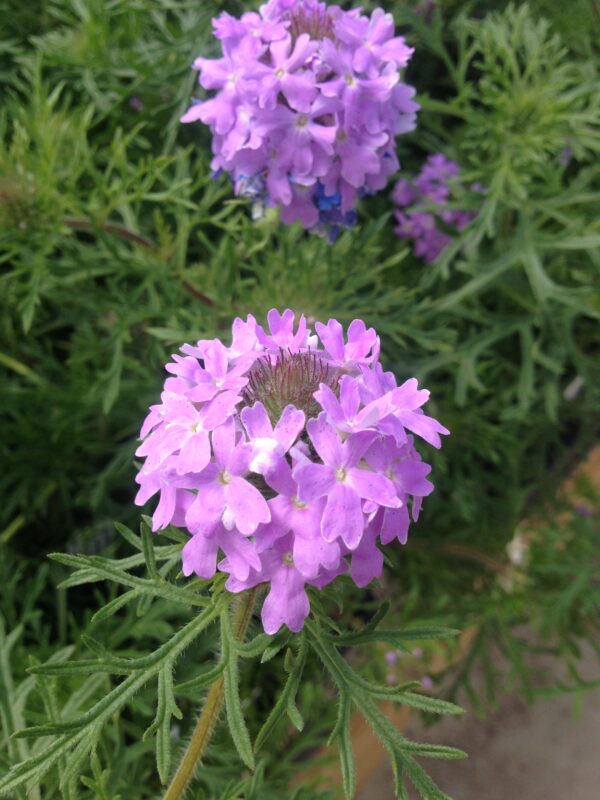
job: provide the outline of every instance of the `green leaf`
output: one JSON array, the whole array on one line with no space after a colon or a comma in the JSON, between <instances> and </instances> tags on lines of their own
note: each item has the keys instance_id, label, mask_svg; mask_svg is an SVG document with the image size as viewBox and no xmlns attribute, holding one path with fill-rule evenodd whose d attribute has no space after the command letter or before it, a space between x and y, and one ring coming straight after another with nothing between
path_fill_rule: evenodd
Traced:
<instances>
[{"instance_id":1,"label":"green leaf","mask_svg":"<svg viewBox=\"0 0 600 800\"><path fill-rule=\"evenodd\" d=\"M95 749L102 731L102 722L90 725L75 747L64 760L64 766L60 771L60 788L64 790L69 783L78 777L83 767L89 763L89 755Z\"/></svg>"},{"instance_id":2,"label":"green leaf","mask_svg":"<svg viewBox=\"0 0 600 800\"><path fill-rule=\"evenodd\" d=\"M458 635L459 631L454 628L433 627L407 628L398 630L386 629L368 630L328 637L339 647L355 646L380 641L400 646L404 643L416 641L452 638Z\"/></svg>"},{"instance_id":3,"label":"green leaf","mask_svg":"<svg viewBox=\"0 0 600 800\"><path fill-rule=\"evenodd\" d=\"M298 731L302 731L304 727L304 720L298 708L297 707L293 698L289 697L286 706L286 711L291 722L295 726Z\"/></svg>"},{"instance_id":4,"label":"green leaf","mask_svg":"<svg viewBox=\"0 0 600 800\"><path fill-rule=\"evenodd\" d=\"M220 615L224 598L218 597L213 605L192 619L149 657L130 660L137 665L145 664L95 703L87 712L79 713L75 719L62 720L54 724L36 726L19 732L20 737L44 736L58 734L56 739L40 751L15 766L0 778L0 796L14 794L15 790L28 782L39 783L44 774L63 758L68 758L74 753L78 756L81 751L86 751L92 741L96 728L104 724L135 696L141 687L156 675L165 663L172 664L200 633ZM97 681L97 676L91 676L89 680L92 688ZM79 742L86 742L78 749Z\"/></svg>"},{"instance_id":5,"label":"green leaf","mask_svg":"<svg viewBox=\"0 0 600 800\"><path fill-rule=\"evenodd\" d=\"M287 646L289 640L289 636L285 636L272 644L265 649L262 655L261 659L261 663L266 663L277 655L283 648Z\"/></svg>"},{"instance_id":6,"label":"green leaf","mask_svg":"<svg viewBox=\"0 0 600 800\"><path fill-rule=\"evenodd\" d=\"M390 697L389 693L359 676L338 652L332 638L336 641L343 637L324 636L315 622L310 618L306 623L306 629L312 646L325 665L338 689L341 703L345 697L349 697L371 726L379 739L389 752L392 760L397 781L397 793L400 794L403 768L412 776L411 769L415 774L415 781L423 786L428 782L435 786L426 775L424 780L413 758L414 755L445 759L454 759L466 757L463 752L454 748L413 742L404 737L381 711L375 701L381 696ZM402 702L402 691L407 691L406 686L395 687L395 695L392 699ZM409 692L407 705L421 703L421 698ZM339 739L342 734L342 719L339 715L336 730ZM438 706L446 711L454 711L455 707L451 704ZM431 798L441 798L445 796L436 788ZM425 705L432 711L435 704L428 702L432 698L425 698ZM343 757L348 758L347 749Z\"/></svg>"},{"instance_id":7,"label":"green leaf","mask_svg":"<svg viewBox=\"0 0 600 800\"><path fill-rule=\"evenodd\" d=\"M306 661L307 649L307 641L303 632L300 636L299 648L296 657L291 660L289 675L285 685L275 704L257 736L254 747L255 752L259 751L275 728L280 719L287 713L298 729L302 729L303 721L294 703ZM290 704L294 706L290 714Z\"/></svg>"},{"instance_id":8,"label":"green leaf","mask_svg":"<svg viewBox=\"0 0 600 800\"><path fill-rule=\"evenodd\" d=\"M342 692L339 699L338 720L336 727L338 730L338 743L344 792L346 796L347 800L352 800L356 791L356 769L353 751L350 729L350 703L346 692Z\"/></svg>"},{"instance_id":9,"label":"green leaf","mask_svg":"<svg viewBox=\"0 0 600 800\"><path fill-rule=\"evenodd\" d=\"M142 551L143 547L140 537L138 536L126 526L118 521L114 521L114 526L117 531L135 550Z\"/></svg>"},{"instance_id":10,"label":"green leaf","mask_svg":"<svg viewBox=\"0 0 600 800\"><path fill-rule=\"evenodd\" d=\"M206 607L209 602L207 598L187 589L178 587L161 579L160 582L150 579L144 579L131 575L123 569L114 565L113 561L97 556L74 556L58 553L60 554L50 554L50 558L68 566L85 568L81 582L99 581L108 579L125 586L138 590L139 594L144 594L150 597L160 597L182 605L197 607ZM66 587L74 585L74 579L77 579L78 573L64 581L59 585Z\"/></svg>"},{"instance_id":11,"label":"green leaf","mask_svg":"<svg viewBox=\"0 0 600 800\"><path fill-rule=\"evenodd\" d=\"M397 800L409 800L408 792L404 778L404 768L400 759L395 752L391 757L391 759L395 784Z\"/></svg>"},{"instance_id":12,"label":"green leaf","mask_svg":"<svg viewBox=\"0 0 600 800\"><path fill-rule=\"evenodd\" d=\"M115 341L112 361L110 366L106 372L104 378L105 386L102 407L104 414L108 414L117 398L120 390L123 367L123 340L120 335Z\"/></svg>"},{"instance_id":13,"label":"green leaf","mask_svg":"<svg viewBox=\"0 0 600 800\"><path fill-rule=\"evenodd\" d=\"M405 757L401 763L409 778L421 796L422 800L452 800L452 798L437 787L433 780L429 777L425 771L413 758Z\"/></svg>"},{"instance_id":14,"label":"green leaf","mask_svg":"<svg viewBox=\"0 0 600 800\"><path fill-rule=\"evenodd\" d=\"M194 692L203 689L213 683L216 679L222 675L225 669L225 663L222 659L217 665L210 669L203 672L187 681L177 684L177 693L185 693Z\"/></svg>"},{"instance_id":15,"label":"green leaf","mask_svg":"<svg viewBox=\"0 0 600 800\"><path fill-rule=\"evenodd\" d=\"M124 606L138 598L140 594L138 590L132 589L116 597L94 613L91 619L92 623L96 624L112 616Z\"/></svg>"},{"instance_id":16,"label":"green leaf","mask_svg":"<svg viewBox=\"0 0 600 800\"><path fill-rule=\"evenodd\" d=\"M264 633L260 633L250 641L245 643L237 643L237 651L239 656L243 658L254 658L263 653L272 641L273 637Z\"/></svg>"},{"instance_id":17,"label":"green leaf","mask_svg":"<svg viewBox=\"0 0 600 800\"><path fill-rule=\"evenodd\" d=\"M401 754L407 753L421 756L449 760L463 759L467 757L465 753L457 748L413 742L402 735L393 724L380 710L372 699L364 694L355 692L352 699L370 723L378 737L390 752L395 751Z\"/></svg>"},{"instance_id":18,"label":"green leaf","mask_svg":"<svg viewBox=\"0 0 600 800\"><path fill-rule=\"evenodd\" d=\"M153 537L151 530L146 523L142 521L140 525L140 530L143 553L150 578L160 582L164 581L163 580L157 571Z\"/></svg>"},{"instance_id":19,"label":"green leaf","mask_svg":"<svg viewBox=\"0 0 600 800\"><path fill-rule=\"evenodd\" d=\"M109 661L105 662L95 659L68 662L64 664L57 664L47 663L42 665L30 667L27 671L33 675L69 677L79 675L93 675L99 672L118 675L129 674L134 670L128 667L113 664Z\"/></svg>"},{"instance_id":20,"label":"green leaf","mask_svg":"<svg viewBox=\"0 0 600 800\"><path fill-rule=\"evenodd\" d=\"M90 650L100 659L104 659L108 652L103 644L99 642L91 636L87 634L82 634L81 639L82 643Z\"/></svg>"},{"instance_id":21,"label":"green leaf","mask_svg":"<svg viewBox=\"0 0 600 800\"><path fill-rule=\"evenodd\" d=\"M158 677L157 711L154 721L144 734L144 740L156 732L156 761L160 779L163 784L167 782L169 775L171 760L171 719L173 715L178 719L182 719L182 714L176 703L173 690L173 664L168 660L161 668Z\"/></svg>"},{"instance_id":22,"label":"green leaf","mask_svg":"<svg viewBox=\"0 0 600 800\"><path fill-rule=\"evenodd\" d=\"M239 685L237 643L233 635L229 614L226 609L221 615L221 635L223 655L223 660L225 664L224 675L224 687L226 711L229 729L236 748L243 762L249 769L253 770L255 765L251 742L244 718L239 693Z\"/></svg>"},{"instance_id":23,"label":"green leaf","mask_svg":"<svg viewBox=\"0 0 600 800\"><path fill-rule=\"evenodd\" d=\"M445 714L460 715L464 714L464 709L453 703L428 696L423 694L405 691L398 694L397 698L402 704L424 711L437 714Z\"/></svg>"}]
</instances>

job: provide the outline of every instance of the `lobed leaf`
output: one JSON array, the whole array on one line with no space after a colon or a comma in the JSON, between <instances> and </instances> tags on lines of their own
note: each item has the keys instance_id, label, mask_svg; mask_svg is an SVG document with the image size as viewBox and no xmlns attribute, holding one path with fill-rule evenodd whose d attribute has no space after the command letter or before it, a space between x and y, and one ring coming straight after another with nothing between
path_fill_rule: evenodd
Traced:
<instances>
[{"instance_id":1,"label":"lobed leaf","mask_svg":"<svg viewBox=\"0 0 600 800\"><path fill-rule=\"evenodd\" d=\"M226 710L229 729L233 740L240 757L249 769L253 770L255 765L251 742L244 718L239 693L239 684L237 642L233 634L228 611L224 610L221 614L221 637L223 652L223 661L225 665L224 674L224 689Z\"/></svg>"}]
</instances>

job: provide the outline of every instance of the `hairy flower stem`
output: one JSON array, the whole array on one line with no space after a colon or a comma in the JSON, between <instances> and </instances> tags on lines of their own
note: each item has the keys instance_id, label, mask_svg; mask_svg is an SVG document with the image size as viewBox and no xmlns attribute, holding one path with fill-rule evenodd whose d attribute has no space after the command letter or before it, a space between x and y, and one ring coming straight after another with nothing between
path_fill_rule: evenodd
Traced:
<instances>
[{"instance_id":1,"label":"hairy flower stem","mask_svg":"<svg viewBox=\"0 0 600 800\"><path fill-rule=\"evenodd\" d=\"M188 745L177 770L162 800L177 800L182 797L195 771L197 765L203 756L215 730L224 700L224 678L222 674L212 684ZM245 637L251 618L259 588L257 587L243 593L235 606L232 616L232 627L235 638L241 642Z\"/></svg>"}]
</instances>

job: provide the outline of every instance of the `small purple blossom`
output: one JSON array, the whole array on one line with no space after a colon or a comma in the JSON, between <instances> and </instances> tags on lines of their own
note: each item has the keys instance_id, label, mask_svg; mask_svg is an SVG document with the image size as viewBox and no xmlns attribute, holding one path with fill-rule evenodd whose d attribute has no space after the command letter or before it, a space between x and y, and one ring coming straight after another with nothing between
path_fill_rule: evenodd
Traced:
<instances>
[{"instance_id":1,"label":"small purple blossom","mask_svg":"<svg viewBox=\"0 0 600 800\"><path fill-rule=\"evenodd\" d=\"M561 166L566 167L570 164L574 157L574 152L571 146L566 146L560 151L558 160Z\"/></svg>"},{"instance_id":2,"label":"small purple blossom","mask_svg":"<svg viewBox=\"0 0 600 800\"><path fill-rule=\"evenodd\" d=\"M396 539L405 544L411 519L416 522L423 499L434 489L428 478L430 468L415 449L413 435L438 448L447 430L421 410L430 395L411 378L398 387L393 374L384 372L378 358L380 341L374 329L355 319L346 332L336 320L315 324L316 335L308 328L306 319L287 309L281 314L273 308L268 315L268 326L265 330L253 317L234 320L230 347L217 340L202 340L184 347L168 366L161 403L151 407L141 433L143 440L136 453L145 460L136 480L140 486L136 501L140 506L157 494L159 498L153 518L154 531L170 524L187 529L190 536L182 551L183 573L209 579L218 571L228 574L227 589L235 593L265 583L270 587L262 610L263 627L270 635L286 624L292 632L301 629L310 610L307 586L321 588L348 571L356 586L363 587L381 575L383 560L382 546Z\"/></svg>"},{"instance_id":3,"label":"small purple blossom","mask_svg":"<svg viewBox=\"0 0 600 800\"><path fill-rule=\"evenodd\" d=\"M132 109L137 112L141 112L144 108L144 104L140 97L136 95L134 95L129 98L129 104Z\"/></svg>"},{"instance_id":4,"label":"small purple blossom","mask_svg":"<svg viewBox=\"0 0 600 800\"><path fill-rule=\"evenodd\" d=\"M432 23L434 16L436 12L436 4L435 0L421 0L420 4L415 8L415 14L422 17L428 24Z\"/></svg>"},{"instance_id":5,"label":"small purple blossom","mask_svg":"<svg viewBox=\"0 0 600 800\"><path fill-rule=\"evenodd\" d=\"M578 503L574 505L574 510L577 515L583 517L590 517L594 516L594 512L589 506L584 503Z\"/></svg>"},{"instance_id":6,"label":"small purple blossom","mask_svg":"<svg viewBox=\"0 0 600 800\"><path fill-rule=\"evenodd\" d=\"M182 122L203 121L213 133L213 173L229 173L236 195L249 197L257 208L279 206L283 223L299 222L306 228L334 240L340 231L356 222L355 206L359 197L381 190L399 166L395 150L395 136L415 129L417 106L414 89L400 81L400 72L408 63L414 51L395 33L393 17L377 8L370 16L313 0L269 0L256 12L244 13L239 20L224 12L213 21L214 34L221 44L222 57L217 59L196 58L193 67L199 71L199 84L206 90L217 92L211 98L195 101L182 118Z\"/></svg>"},{"instance_id":7,"label":"small purple blossom","mask_svg":"<svg viewBox=\"0 0 600 800\"><path fill-rule=\"evenodd\" d=\"M424 676L421 681L421 685L424 690L427 691L431 691L434 687L434 683L433 679L429 676Z\"/></svg>"},{"instance_id":8,"label":"small purple blossom","mask_svg":"<svg viewBox=\"0 0 600 800\"><path fill-rule=\"evenodd\" d=\"M400 238L412 240L415 255L429 263L433 262L453 240L452 232L461 232L478 215L475 211L452 208L448 205L452 199L453 190L459 178L459 168L457 163L448 159L442 154L430 155L420 173L413 180L402 179L397 182L391 197L398 209L395 214L397 224L395 231ZM479 184L472 184L471 192L481 194L486 192Z\"/></svg>"}]
</instances>

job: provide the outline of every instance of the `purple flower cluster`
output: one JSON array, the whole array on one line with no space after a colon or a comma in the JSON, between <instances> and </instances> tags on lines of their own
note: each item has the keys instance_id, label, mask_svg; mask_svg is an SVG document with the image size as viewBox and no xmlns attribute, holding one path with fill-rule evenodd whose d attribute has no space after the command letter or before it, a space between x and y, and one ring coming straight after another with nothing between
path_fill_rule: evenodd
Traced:
<instances>
[{"instance_id":1,"label":"purple flower cluster","mask_svg":"<svg viewBox=\"0 0 600 800\"><path fill-rule=\"evenodd\" d=\"M235 593L266 582L270 587L262 611L264 630L272 635L284 624L294 631L301 629L310 608L305 586L323 587L346 571L361 588L381 574L383 557L378 545L407 540L410 518L417 520L423 498L434 489L427 479L430 469L414 448L413 433L437 448L447 430L421 410L430 395L412 378L398 386L392 373L384 372L379 360L379 337L359 319L350 324L346 336L338 320L315 324L316 334L312 336L303 315L295 325L295 314L287 308L283 314L271 309L266 330L252 316L234 321L231 347L216 339L185 346L166 368L169 373L159 405L152 406L141 431L142 443L136 453L146 460L136 479L141 486L135 502L141 505L157 493L161 495L152 520L155 531L170 524L186 528L192 536L183 548L183 572L209 579L219 570L230 575L225 586Z\"/></svg>"},{"instance_id":2,"label":"purple flower cluster","mask_svg":"<svg viewBox=\"0 0 600 800\"><path fill-rule=\"evenodd\" d=\"M447 207L452 193L451 184L457 181L459 174L458 164L441 154L430 155L420 173L412 180L401 179L395 186L392 197L396 205L405 210L395 212L397 223L395 231L401 238L414 240L414 254L429 263L433 262L453 239L448 230L462 231L477 215L475 211L451 209ZM481 192L482 188L474 184L471 190ZM441 221L446 230L437 227Z\"/></svg>"},{"instance_id":3,"label":"purple flower cluster","mask_svg":"<svg viewBox=\"0 0 600 800\"><path fill-rule=\"evenodd\" d=\"M354 225L356 198L382 189L399 165L395 150L395 136L414 129L418 105L413 99L416 90L400 81L399 70L407 65L413 51L395 32L393 17L378 8L370 16L313 0L270 0L256 12L245 12L239 20L224 12L213 21L215 36L221 41L222 59L197 58L193 66L200 72L199 83L204 89L217 91L212 98L194 103L182 118L183 122L203 121L213 133L213 169L216 175L223 171L230 175L236 195L252 198L259 210L265 205L280 207L283 222L299 221L305 228L334 239L341 229Z\"/></svg>"}]
</instances>

